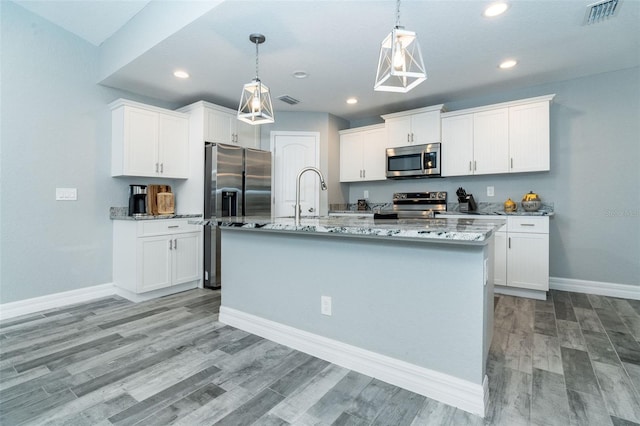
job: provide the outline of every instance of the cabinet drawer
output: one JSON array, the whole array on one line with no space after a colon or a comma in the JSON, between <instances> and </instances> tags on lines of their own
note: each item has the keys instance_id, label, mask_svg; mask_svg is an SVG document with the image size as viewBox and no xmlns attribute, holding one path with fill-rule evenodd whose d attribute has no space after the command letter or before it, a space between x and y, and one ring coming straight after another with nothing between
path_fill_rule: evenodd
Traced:
<instances>
[{"instance_id":1,"label":"cabinet drawer","mask_svg":"<svg viewBox=\"0 0 640 426\"><path fill-rule=\"evenodd\" d=\"M150 220L138 222L138 236L145 236L162 235L180 233L200 231L201 226L188 224L188 219L171 219L169 220Z\"/></svg>"},{"instance_id":2,"label":"cabinet drawer","mask_svg":"<svg viewBox=\"0 0 640 426\"><path fill-rule=\"evenodd\" d=\"M508 232L536 233L547 234L549 233L549 224L548 217L518 216L520 217L508 217L507 224Z\"/></svg>"}]
</instances>

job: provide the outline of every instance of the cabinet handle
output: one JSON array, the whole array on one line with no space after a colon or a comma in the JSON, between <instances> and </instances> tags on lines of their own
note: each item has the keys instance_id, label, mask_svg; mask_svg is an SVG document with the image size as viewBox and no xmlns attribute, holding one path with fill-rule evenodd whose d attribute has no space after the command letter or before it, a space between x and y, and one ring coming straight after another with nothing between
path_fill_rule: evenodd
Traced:
<instances>
[{"instance_id":1,"label":"cabinet handle","mask_svg":"<svg viewBox=\"0 0 640 426\"><path fill-rule=\"evenodd\" d=\"M508 247L510 250L511 246L511 237L509 237L508 240Z\"/></svg>"},{"instance_id":2,"label":"cabinet handle","mask_svg":"<svg viewBox=\"0 0 640 426\"><path fill-rule=\"evenodd\" d=\"M411 134L407 133L407 143L410 143L410 135Z\"/></svg>"},{"instance_id":3,"label":"cabinet handle","mask_svg":"<svg viewBox=\"0 0 640 426\"><path fill-rule=\"evenodd\" d=\"M472 161L469 161L469 171L472 171Z\"/></svg>"},{"instance_id":4,"label":"cabinet handle","mask_svg":"<svg viewBox=\"0 0 640 426\"><path fill-rule=\"evenodd\" d=\"M521 226L523 226L534 227L535 225L536 224L526 223L522 223Z\"/></svg>"},{"instance_id":5,"label":"cabinet handle","mask_svg":"<svg viewBox=\"0 0 640 426\"><path fill-rule=\"evenodd\" d=\"M413 144L414 140L414 135L415 134L411 133L411 141Z\"/></svg>"},{"instance_id":6,"label":"cabinet handle","mask_svg":"<svg viewBox=\"0 0 640 426\"><path fill-rule=\"evenodd\" d=\"M474 159L474 165L473 170L476 171L477 169L477 163Z\"/></svg>"},{"instance_id":7,"label":"cabinet handle","mask_svg":"<svg viewBox=\"0 0 640 426\"><path fill-rule=\"evenodd\" d=\"M172 226L168 226L168 228L179 228L179 225L170 225Z\"/></svg>"},{"instance_id":8,"label":"cabinet handle","mask_svg":"<svg viewBox=\"0 0 640 426\"><path fill-rule=\"evenodd\" d=\"M155 163L155 172L158 173L159 171L159 163Z\"/></svg>"},{"instance_id":9,"label":"cabinet handle","mask_svg":"<svg viewBox=\"0 0 640 426\"><path fill-rule=\"evenodd\" d=\"M359 170L359 177L362 178L362 170Z\"/></svg>"},{"instance_id":10,"label":"cabinet handle","mask_svg":"<svg viewBox=\"0 0 640 426\"><path fill-rule=\"evenodd\" d=\"M163 173L163 163L160 163L160 173Z\"/></svg>"},{"instance_id":11,"label":"cabinet handle","mask_svg":"<svg viewBox=\"0 0 640 426\"><path fill-rule=\"evenodd\" d=\"M513 158L510 158L510 168L513 169Z\"/></svg>"},{"instance_id":12,"label":"cabinet handle","mask_svg":"<svg viewBox=\"0 0 640 426\"><path fill-rule=\"evenodd\" d=\"M173 240L169 240L169 250L172 250L173 249L172 244L173 244Z\"/></svg>"},{"instance_id":13,"label":"cabinet handle","mask_svg":"<svg viewBox=\"0 0 640 426\"><path fill-rule=\"evenodd\" d=\"M177 249L177 239L174 239L174 249Z\"/></svg>"},{"instance_id":14,"label":"cabinet handle","mask_svg":"<svg viewBox=\"0 0 640 426\"><path fill-rule=\"evenodd\" d=\"M362 177L365 178L366 178L366 170L363 170L362 173Z\"/></svg>"}]
</instances>

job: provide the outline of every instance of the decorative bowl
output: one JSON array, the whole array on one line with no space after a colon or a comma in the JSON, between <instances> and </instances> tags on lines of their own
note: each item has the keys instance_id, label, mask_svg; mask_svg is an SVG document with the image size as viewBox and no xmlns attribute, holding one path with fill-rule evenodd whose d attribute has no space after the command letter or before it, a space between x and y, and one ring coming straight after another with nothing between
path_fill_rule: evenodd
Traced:
<instances>
[{"instance_id":1,"label":"decorative bowl","mask_svg":"<svg viewBox=\"0 0 640 426\"><path fill-rule=\"evenodd\" d=\"M535 212L539 210L541 206L541 201L539 200L532 200L528 201L522 201L521 204L524 210L528 212Z\"/></svg>"}]
</instances>

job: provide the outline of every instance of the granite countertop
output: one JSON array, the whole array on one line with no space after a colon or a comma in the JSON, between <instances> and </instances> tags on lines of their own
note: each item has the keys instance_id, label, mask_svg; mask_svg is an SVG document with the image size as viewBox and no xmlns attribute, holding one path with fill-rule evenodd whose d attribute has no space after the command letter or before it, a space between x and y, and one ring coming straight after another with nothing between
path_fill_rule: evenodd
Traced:
<instances>
[{"instance_id":1,"label":"granite countertop","mask_svg":"<svg viewBox=\"0 0 640 426\"><path fill-rule=\"evenodd\" d=\"M257 231L286 232L305 234L314 233L318 234L352 236L409 240L428 242L440 242L474 244L485 244L494 230L504 224L502 219L491 220L487 219L462 218L458 219L449 218L384 220L375 220L371 217L353 216L302 218L300 224L296 224L294 218L286 217L232 217L204 220L193 220L188 223L216 226L223 228L238 228Z\"/></svg>"},{"instance_id":2,"label":"granite countertop","mask_svg":"<svg viewBox=\"0 0 640 426\"><path fill-rule=\"evenodd\" d=\"M196 218L202 218L202 214L183 214L161 215L151 215L132 217L134 216L128 216L128 207L110 207L110 220L133 220L137 221L144 220L152 220L173 219Z\"/></svg>"},{"instance_id":3,"label":"granite countertop","mask_svg":"<svg viewBox=\"0 0 640 426\"><path fill-rule=\"evenodd\" d=\"M520 203L516 203L518 207L517 211L508 213L504 211L504 205L501 203L478 202L476 211L466 212L460 212L459 203L448 203L447 210L446 212L436 212L440 215L458 215L462 214L467 215L489 215L512 216L555 216L553 203L543 203L538 211L532 212L527 212L521 207Z\"/></svg>"}]
</instances>

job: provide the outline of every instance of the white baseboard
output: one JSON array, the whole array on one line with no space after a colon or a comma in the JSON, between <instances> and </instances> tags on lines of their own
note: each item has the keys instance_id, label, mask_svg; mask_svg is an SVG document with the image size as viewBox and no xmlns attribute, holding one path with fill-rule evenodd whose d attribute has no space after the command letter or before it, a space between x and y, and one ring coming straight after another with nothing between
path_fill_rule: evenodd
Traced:
<instances>
[{"instance_id":1,"label":"white baseboard","mask_svg":"<svg viewBox=\"0 0 640 426\"><path fill-rule=\"evenodd\" d=\"M52 309L109 296L116 294L114 284L108 283L64 292L47 295L19 301L7 303L0 305L0 319L7 319L40 311Z\"/></svg>"},{"instance_id":2,"label":"white baseboard","mask_svg":"<svg viewBox=\"0 0 640 426\"><path fill-rule=\"evenodd\" d=\"M640 286L632 285L603 282L564 278L550 277L549 286L552 289L573 292L578 292L613 297L629 299L640 300Z\"/></svg>"},{"instance_id":3,"label":"white baseboard","mask_svg":"<svg viewBox=\"0 0 640 426\"><path fill-rule=\"evenodd\" d=\"M458 408L479 416L484 417L488 403L488 380L486 375L482 384L477 384L393 358L275 322L223 306L220 309L219 321L251 333L341 366L378 379Z\"/></svg>"},{"instance_id":4,"label":"white baseboard","mask_svg":"<svg viewBox=\"0 0 640 426\"><path fill-rule=\"evenodd\" d=\"M494 285L494 293L527 298L541 300L547 300L547 291L526 289L513 287L509 287Z\"/></svg>"},{"instance_id":5,"label":"white baseboard","mask_svg":"<svg viewBox=\"0 0 640 426\"><path fill-rule=\"evenodd\" d=\"M127 299L135 303L137 303L185 291L197 288L197 282L194 281L164 288L162 289L141 293L135 293L127 290L120 287L116 286L114 291L117 295Z\"/></svg>"}]
</instances>

